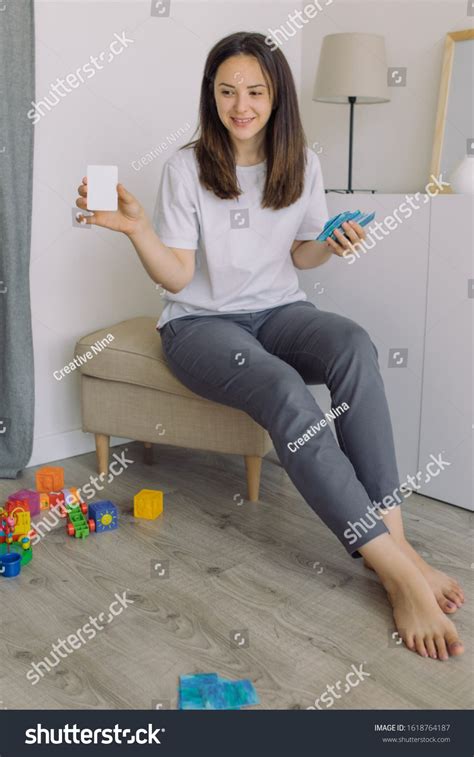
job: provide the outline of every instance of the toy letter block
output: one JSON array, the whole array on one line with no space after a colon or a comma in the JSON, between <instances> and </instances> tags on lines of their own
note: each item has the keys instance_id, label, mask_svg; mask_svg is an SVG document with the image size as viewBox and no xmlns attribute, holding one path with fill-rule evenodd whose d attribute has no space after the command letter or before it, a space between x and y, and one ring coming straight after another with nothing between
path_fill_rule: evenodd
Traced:
<instances>
[{"instance_id":1,"label":"toy letter block","mask_svg":"<svg viewBox=\"0 0 474 757\"><path fill-rule=\"evenodd\" d=\"M28 534L31 528L31 519L28 504L21 500L15 501L8 500L6 504L6 508L5 515L12 516L15 522L13 530L13 541L16 541ZM0 536L5 537L3 531Z\"/></svg>"},{"instance_id":2,"label":"toy letter block","mask_svg":"<svg viewBox=\"0 0 474 757\"><path fill-rule=\"evenodd\" d=\"M143 489L134 496L134 516L138 518L149 519L155 519L163 512L163 492L159 490L155 490Z\"/></svg>"},{"instance_id":3,"label":"toy letter block","mask_svg":"<svg viewBox=\"0 0 474 757\"><path fill-rule=\"evenodd\" d=\"M49 466L39 469L36 473L36 489L40 492L48 493L52 491L58 491L64 487L64 470L62 467Z\"/></svg>"},{"instance_id":4,"label":"toy letter block","mask_svg":"<svg viewBox=\"0 0 474 757\"><path fill-rule=\"evenodd\" d=\"M109 500L91 503L89 506L89 516L95 523L96 528L95 529L96 533L112 530L118 528L118 514L116 505Z\"/></svg>"},{"instance_id":5,"label":"toy letter block","mask_svg":"<svg viewBox=\"0 0 474 757\"><path fill-rule=\"evenodd\" d=\"M37 515L40 511L40 495L38 491L24 489L19 491L15 492L9 496L8 501L18 502L23 500L29 507L29 511L31 516Z\"/></svg>"}]
</instances>

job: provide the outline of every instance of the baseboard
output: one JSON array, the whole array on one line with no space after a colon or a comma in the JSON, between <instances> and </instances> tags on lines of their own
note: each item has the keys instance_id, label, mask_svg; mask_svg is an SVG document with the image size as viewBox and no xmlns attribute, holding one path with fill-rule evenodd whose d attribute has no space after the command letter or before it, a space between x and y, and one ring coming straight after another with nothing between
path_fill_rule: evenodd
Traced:
<instances>
[{"instance_id":1,"label":"baseboard","mask_svg":"<svg viewBox=\"0 0 474 757\"><path fill-rule=\"evenodd\" d=\"M84 432L80 429L76 429L71 431L34 438L32 455L26 467L28 468L61 460L90 452L95 450L95 441L93 433ZM112 436L110 442L111 447L134 441L127 438L120 438Z\"/></svg>"}]
</instances>

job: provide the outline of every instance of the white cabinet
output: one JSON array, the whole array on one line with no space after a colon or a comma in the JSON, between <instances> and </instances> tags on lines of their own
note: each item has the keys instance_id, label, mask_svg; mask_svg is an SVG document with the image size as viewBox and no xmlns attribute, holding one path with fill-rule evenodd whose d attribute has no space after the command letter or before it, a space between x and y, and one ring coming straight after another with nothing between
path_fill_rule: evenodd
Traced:
<instances>
[{"instance_id":1,"label":"white cabinet","mask_svg":"<svg viewBox=\"0 0 474 757\"><path fill-rule=\"evenodd\" d=\"M449 195L433 198L431 205L430 244L424 366L419 463L420 469L432 453L436 455L442 451L442 457L451 464L428 483L422 485L421 492L431 497L473 510L473 404L473 321L474 293L473 198L467 195Z\"/></svg>"}]
</instances>

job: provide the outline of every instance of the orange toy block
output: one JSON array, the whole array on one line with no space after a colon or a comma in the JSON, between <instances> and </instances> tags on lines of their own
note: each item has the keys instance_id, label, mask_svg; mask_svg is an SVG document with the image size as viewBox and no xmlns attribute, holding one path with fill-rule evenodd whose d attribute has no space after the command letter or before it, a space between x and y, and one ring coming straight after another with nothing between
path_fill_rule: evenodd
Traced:
<instances>
[{"instance_id":1,"label":"orange toy block","mask_svg":"<svg viewBox=\"0 0 474 757\"><path fill-rule=\"evenodd\" d=\"M64 471L63 467L47 466L40 469L36 472L36 488L38 492L48 493L54 491L58 491L64 488Z\"/></svg>"},{"instance_id":2,"label":"orange toy block","mask_svg":"<svg viewBox=\"0 0 474 757\"><path fill-rule=\"evenodd\" d=\"M138 518L149 519L155 519L163 512L163 492L159 490L155 490L143 489L134 496L134 516Z\"/></svg>"}]
</instances>

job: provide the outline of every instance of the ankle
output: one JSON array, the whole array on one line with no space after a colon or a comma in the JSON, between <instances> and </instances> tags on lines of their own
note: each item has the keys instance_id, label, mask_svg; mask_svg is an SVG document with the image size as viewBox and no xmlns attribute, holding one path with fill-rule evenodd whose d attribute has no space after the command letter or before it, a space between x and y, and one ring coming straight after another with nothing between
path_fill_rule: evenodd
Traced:
<instances>
[{"instance_id":1,"label":"ankle","mask_svg":"<svg viewBox=\"0 0 474 757\"><path fill-rule=\"evenodd\" d=\"M362 549L364 552L363 556L370 566L376 572L385 588L389 594L402 592L406 587L415 577L419 571L401 547L400 543L390 535L383 535L376 539L379 543L370 548L371 542ZM369 546L369 550L365 548Z\"/></svg>"}]
</instances>

